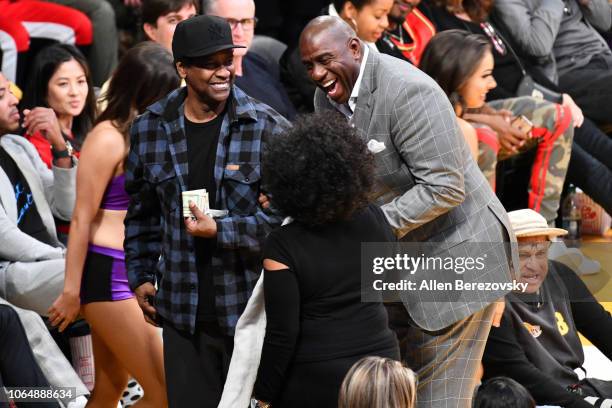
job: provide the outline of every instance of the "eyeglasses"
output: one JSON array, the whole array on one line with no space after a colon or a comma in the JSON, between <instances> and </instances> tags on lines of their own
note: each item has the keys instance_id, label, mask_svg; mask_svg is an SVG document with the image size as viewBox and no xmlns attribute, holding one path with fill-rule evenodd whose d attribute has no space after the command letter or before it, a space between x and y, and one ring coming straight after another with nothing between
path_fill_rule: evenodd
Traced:
<instances>
[{"instance_id":1,"label":"eyeglasses","mask_svg":"<svg viewBox=\"0 0 612 408\"><path fill-rule=\"evenodd\" d=\"M240 24L243 30L253 30L255 27L257 23L258 19L255 17L251 18L246 18L239 20L231 18L226 18L226 20L230 26L232 30L236 29L239 23Z\"/></svg>"},{"instance_id":2,"label":"eyeglasses","mask_svg":"<svg viewBox=\"0 0 612 408\"><path fill-rule=\"evenodd\" d=\"M505 56L507 51L506 47L503 41L497 33L491 24L487 22L483 22L479 24L485 33L489 38L493 44L493 45L496 50L500 55Z\"/></svg>"}]
</instances>

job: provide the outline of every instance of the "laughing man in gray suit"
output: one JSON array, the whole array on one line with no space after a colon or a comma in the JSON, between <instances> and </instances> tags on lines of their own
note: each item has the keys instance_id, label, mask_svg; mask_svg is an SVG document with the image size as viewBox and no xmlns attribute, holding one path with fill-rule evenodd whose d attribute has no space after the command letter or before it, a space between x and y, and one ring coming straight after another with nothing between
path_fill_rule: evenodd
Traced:
<instances>
[{"instance_id":1,"label":"laughing man in gray suit","mask_svg":"<svg viewBox=\"0 0 612 408\"><path fill-rule=\"evenodd\" d=\"M446 96L432 79L408 63L372 50L357 39L353 30L340 19L324 16L313 20L304 30L300 39L301 58L318 89L315 96L315 110L336 110L344 114L360 135L374 147L379 189L378 202L401 241L431 243L441 249L451 248L454 255L478 257L485 243L498 243L515 241L505 210L492 191L473 160L458 127L455 114ZM424 301L420 292L411 291L400 294L402 302L389 305L390 323L397 333L402 346L402 358L419 374L418 407L470 407L472 395L478 381L477 375L488 334L499 304L494 302L502 297L507 291L472 292L451 301ZM514 251L507 249L484 271L465 272L461 279L472 282L489 281L505 282L510 280L510 263L517 259Z\"/></svg>"}]
</instances>

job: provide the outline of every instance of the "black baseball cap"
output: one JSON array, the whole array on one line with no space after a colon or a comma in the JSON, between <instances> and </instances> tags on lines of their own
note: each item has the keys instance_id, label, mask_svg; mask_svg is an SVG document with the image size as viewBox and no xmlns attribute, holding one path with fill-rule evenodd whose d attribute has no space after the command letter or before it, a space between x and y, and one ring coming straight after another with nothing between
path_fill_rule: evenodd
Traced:
<instances>
[{"instance_id":1,"label":"black baseball cap","mask_svg":"<svg viewBox=\"0 0 612 408\"><path fill-rule=\"evenodd\" d=\"M228 22L221 17L209 15L198 15L182 21L176 27L172 42L172 50L175 61L185 58L195 58L207 56L223 50L237 48L245 48L247 47L233 44L231 28Z\"/></svg>"}]
</instances>

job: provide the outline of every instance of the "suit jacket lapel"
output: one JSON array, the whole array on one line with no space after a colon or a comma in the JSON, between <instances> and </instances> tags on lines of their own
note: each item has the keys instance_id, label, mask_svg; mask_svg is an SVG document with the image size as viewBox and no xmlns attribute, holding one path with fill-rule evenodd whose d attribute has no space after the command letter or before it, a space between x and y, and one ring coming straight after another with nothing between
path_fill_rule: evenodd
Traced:
<instances>
[{"instance_id":1,"label":"suit jacket lapel","mask_svg":"<svg viewBox=\"0 0 612 408\"><path fill-rule=\"evenodd\" d=\"M15 193L12 185L8 177L4 171L0 171L0 201L7 215L12 221L16 223L17 217L17 210L15 197Z\"/></svg>"},{"instance_id":2,"label":"suit jacket lapel","mask_svg":"<svg viewBox=\"0 0 612 408\"><path fill-rule=\"evenodd\" d=\"M370 50L361 82L354 114L349 122L356 128L358 133L364 140L368 140L368 130L373 111L374 97L374 93L377 88L376 78L375 74L376 68L379 62L379 58L375 51ZM364 44L362 46L368 46Z\"/></svg>"}]
</instances>

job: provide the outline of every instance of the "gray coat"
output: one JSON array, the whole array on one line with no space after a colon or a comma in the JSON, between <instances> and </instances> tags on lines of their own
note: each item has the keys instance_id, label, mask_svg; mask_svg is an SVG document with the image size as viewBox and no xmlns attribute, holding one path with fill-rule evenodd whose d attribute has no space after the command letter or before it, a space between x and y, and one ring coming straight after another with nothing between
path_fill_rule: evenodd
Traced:
<instances>
[{"instance_id":1,"label":"gray coat","mask_svg":"<svg viewBox=\"0 0 612 408\"><path fill-rule=\"evenodd\" d=\"M607 31L612 24L612 7L607 0L590 0L587 6L580 5L578 0L499 0L494 3L493 15L496 21L503 25L514 41L513 42L523 54L534 57L540 61L550 61L542 67L550 79L557 81L555 68L561 76L574 69L586 65L593 55L606 54L612 57L612 53L605 41L596 30Z\"/></svg>"},{"instance_id":2,"label":"gray coat","mask_svg":"<svg viewBox=\"0 0 612 408\"><path fill-rule=\"evenodd\" d=\"M442 250L449 250L456 255L477 257L482 255L482 246L473 243L492 243L515 240L504 209L475 163L461 134L453 109L444 93L432 79L408 63L386 55L370 52L368 57L351 123L365 141L373 140L384 143L385 149L375 154L378 202L398 237L405 242L428 242ZM400 295L413 321L425 330L439 330L469 316L504 295L506 291L469 292L457 300L441 302L428 301L420 291L405 291ZM463 281L478 282L483 280L505 282L510 278L509 260L517 254L506 252L492 270L464 272ZM324 93L318 88L315 97L315 110L335 109Z\"/></svg>"},{"instance_id":3,"label":"gray coat","mask_svg":"<svg viewBox=\"0 0 612 408\"><path fill-rule=\"evenodd\" d=\"M66 220L70 220L74 206L75 198L76 165L69 169L55 167L51 170L43 163L33 145L22 136L7 134L0 137L0 145L14 160L28 183L39 214L50 236L54 241L52 246L39 241L21 231L17 225L18 216L14 189L5 172L0 168L0 271L6 267L9 262L32 262L43 260L63 258L64 247L58 240L53 216Z\"/></svg>"}]
</instances>

